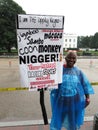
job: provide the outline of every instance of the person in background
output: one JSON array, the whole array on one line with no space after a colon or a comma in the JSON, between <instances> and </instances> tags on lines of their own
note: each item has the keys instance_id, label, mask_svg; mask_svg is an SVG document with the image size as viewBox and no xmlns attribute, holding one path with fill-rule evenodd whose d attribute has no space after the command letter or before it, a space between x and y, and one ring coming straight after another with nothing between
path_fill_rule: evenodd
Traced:
<instances>
[{"instance_id":1,"label":"person in background","mask_svg":"<svg viewBox=\"0 0 98 130\"><path fill-rule=\"evenodd\" d=\"M89 81L86 76L78 67L74 66L74 65L76 62L77 58L76 53L72 52L68 52L68 53L65 58L66 64L63 65L63 70L62 83L58 85L58 89L55 89L51 90L50 95L51 104L52 114L50 125L50 130L60 130L64 127L67 130L79 130L84 121L85 109L90 103L90 94L94 94L94 92L93 88L89 82Z\"/></svg>"}]
</instances>

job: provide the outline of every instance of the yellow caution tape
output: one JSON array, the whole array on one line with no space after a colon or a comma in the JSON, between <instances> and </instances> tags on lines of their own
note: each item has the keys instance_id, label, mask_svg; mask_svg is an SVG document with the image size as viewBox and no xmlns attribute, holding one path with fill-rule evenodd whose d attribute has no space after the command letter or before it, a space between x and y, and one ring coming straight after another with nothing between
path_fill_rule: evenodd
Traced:
<instances>
[{"instance_id":1,"label":"yellow caution tape","mask_svg":"<svg viewBox=\"0 0 98 130\"><path fill-rule=\"evenodd\" d=\"M98 82L92 82L91 85L98 85Z\"/></svg>"},{"instance_id":2,"label":"yellow caution tape","mask_svg":"<svg viewBox=\"0 0 98 130\"><path fill-rule=\"evenodd\" d=\"M30 88L23 87L25 88L19 87L15 87L17 88L0 88L0 92L5 91L10 91L23 90L28 90Z\"/></svg>"},{"instance_id":3,"label":"yellow caution tape","mask_svg":"<svg viewBox=\"0 0 98 130\"><path fill-rule=\"evenodd\" d=\"M7 91L11 91L24 90L29 90L29 88L23 87L17 87L15 88L0 88L0 92ZM92 82L91 85L98 85L98 82Z\"/></svg>"}]
</instances>

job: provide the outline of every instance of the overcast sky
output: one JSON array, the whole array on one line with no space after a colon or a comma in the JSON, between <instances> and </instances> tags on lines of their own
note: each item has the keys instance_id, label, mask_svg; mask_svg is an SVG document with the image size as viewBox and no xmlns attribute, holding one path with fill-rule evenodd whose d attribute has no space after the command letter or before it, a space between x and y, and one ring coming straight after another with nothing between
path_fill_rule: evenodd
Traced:
<instances>
[{"instance_id":1,"label":"overcast sky","mask_svg":"<svg viewBox=\"0 0 98 130\"><path fill-rule=\"evenodd\" d=\"M67 33L68 33L85 36L88 35L94 35L97 31L98 33L98 0L13 0L17 3L22 7L25 12L26 10L26 14L34 14L51 15L64 15L65 19L64 24L64 32Z\"/></svg>"}]
</instances>

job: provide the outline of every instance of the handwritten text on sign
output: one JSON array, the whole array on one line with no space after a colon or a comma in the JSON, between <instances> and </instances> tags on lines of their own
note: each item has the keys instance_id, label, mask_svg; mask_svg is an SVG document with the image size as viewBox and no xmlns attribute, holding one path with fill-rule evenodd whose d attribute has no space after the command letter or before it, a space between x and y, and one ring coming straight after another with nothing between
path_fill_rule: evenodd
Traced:
<instances>
[{"instance_id":1,"label":"handwritten text on sign","mask_svg":"<svg viewBox=\"0 0 98 130\"><path fill-rule=\"evenodd\" d=\"M48 28L55 29L53 28L63 29L63 21L64 17L60 16L55 16L49 15L51 16L43 15L18 15L18 28L31 28L35 29L33 28L44 29Z\"/></svg>"}]
</instances>

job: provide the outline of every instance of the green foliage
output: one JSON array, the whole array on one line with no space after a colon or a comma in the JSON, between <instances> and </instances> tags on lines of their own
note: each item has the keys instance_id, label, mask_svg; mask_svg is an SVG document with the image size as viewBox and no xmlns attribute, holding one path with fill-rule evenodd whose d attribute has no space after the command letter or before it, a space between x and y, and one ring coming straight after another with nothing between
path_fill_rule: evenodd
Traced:
<instances>
[{"instance_id":1,"label":"green foliage","mask_svg":"<svg viewBox=\"0 0 98 130\"><path fill-rule=\"evenodd\" d=\"M79 56L98 56L98 51L94 51L92 50L90 51L78 51L77 54Z\"/></svg>"},{"instance_id":2,"label":"green foliage","mask_svg":"<svg viewBox=\"0 0 98 130\"><path fill-rule=\"evenodd\" d=\"M78 47L81 48L96 48L97 50L98 46L98 33L94 33L96 34L93 36L79 36L77 42L78 40Z\"/></svg>"},{"instance_id":3,"label":"green foliage","mask_svg":"<svg viewBox=\"0 0 98 130\"><path fill-rule=\"evenodd\" d=\"M98 56L98 50L90 50L88 49L84 51L80 50L77 49L77 55L80 56ZM63 50L63 55L65 56L67 54L68 50L65 50L65 47Z\"/></svg>"},{"instance_id":4,"label":"green foliage","mask_svg":"<svg viewBox=\"0 0 98 130\"><path fill-rule=\"evenodd\" d=\"M98 48L98 33L94 33L96 34L92 37L91 42L91 48Z\"/></svg>"},{"instance_id":5,"label":"green foliage","mask_svg":"<svg viewBox=\"0 0 98 130\"><path fill-rule=\"evenodd\" d=\"M2 50L1 48L0 53L0 55L11 56L18 56L18 51L16 50L11 50L11 52L6 51L8 50Z\"/></svg>"},{"instance_id":6,"label":"green foliage","mask_svg":"<svg viewBox=\"0 0 98 130\"><path fill-rule=\"evenodd\" d=\"M25 14L25 11L16 3L12 0L0 0L0 48L5 49L9 52L11 51L11 47L15 46L14 47L18 46L17 45L16 34L16 18L17 14Z\"/></svg>"}]
</instances>

